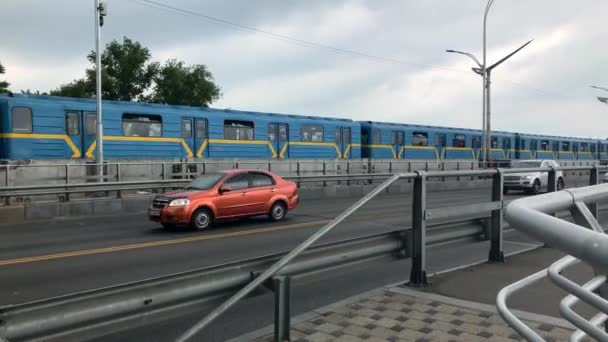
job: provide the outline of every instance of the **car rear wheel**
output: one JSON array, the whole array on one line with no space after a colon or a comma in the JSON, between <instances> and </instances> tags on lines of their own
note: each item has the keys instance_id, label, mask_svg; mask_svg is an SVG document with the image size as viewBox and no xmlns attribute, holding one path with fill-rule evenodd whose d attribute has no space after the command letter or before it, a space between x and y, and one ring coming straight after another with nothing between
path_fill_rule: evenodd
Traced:
<instances>
[{"instance_id":1,"label":"car rear wheel","mask_svg":"<svg viewBox=\"0 0 608 342\"><path fill-rule=\"evenodd\" d=\"M193 213L191 220L191 227L196 230L201 231L206 230L212 225L213 221L213 215L208 208L199 208Z\"/></svg>"},{"instance_id":2,"label":"car rear wheel","mask_svg":"<svg viewBox=\"0 0 608 342\"><path fill-rule=\"evenodd\" d=\"M280 202L275 202L272 206L270 210L269 216L272 221L279 221L284 219L287 213L287 209L286 205L282 202L278 201Z\"/></svg>"},{"instance_id":3,"label":"car rear wheel","mask_svg":"<svg viewBox=\"0 0 608 342\"><path fill-rule=\"evenodd\" d=\"M563 178L559 178L557 182L557 191L559 191L565 188L563 187L565 186Z\"/></svg>"}]
</instances>

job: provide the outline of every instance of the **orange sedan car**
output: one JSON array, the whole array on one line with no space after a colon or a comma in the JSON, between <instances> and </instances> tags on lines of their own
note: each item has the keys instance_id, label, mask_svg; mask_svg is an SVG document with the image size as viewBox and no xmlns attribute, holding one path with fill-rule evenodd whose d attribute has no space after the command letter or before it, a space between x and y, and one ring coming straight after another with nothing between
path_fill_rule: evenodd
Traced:
<instances>
[{"instance_id":1,"label":"orange sedan car","mask_svg":"<svg viewBox=\"0 0 608 342\"><path fill-rule=\"evenodd\" d=\"M297 207L299 201L297 185L293 182L287 181L272 173L258 170L228 170L220 172L208 173L193 180L190 186L185 191L164 193L153 200L151 206L148 210L148 215L151 220L159 222L166 228L172 228L179 225L188 225L197 230L207 230L216 220L263 215L268 215L271 220L278 221L284 219L288 211Z\"/></svg>"}]
</instances>

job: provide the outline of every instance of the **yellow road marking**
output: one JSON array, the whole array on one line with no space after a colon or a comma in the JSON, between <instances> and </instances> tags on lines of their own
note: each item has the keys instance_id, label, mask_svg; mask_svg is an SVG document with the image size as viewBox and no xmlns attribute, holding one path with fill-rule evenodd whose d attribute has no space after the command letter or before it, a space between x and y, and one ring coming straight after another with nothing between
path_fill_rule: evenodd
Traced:
<instances>
[{"instance_id":1,"label":"yellow road marking","mask_svg":"<svg viewBox=\"0 0 608 342\"><path fill-rule=\"evenodd\" d=\"M145 248L162 246L178 244L199 241L216 239L240 236L251 235L261 233L307 227L329 223L329 220L322 220L320 221L306 222L294 224L248 230L244 230L235 232L209 235L186 238L167 240L156 241L141 243L108 247L86 250L60 253L14 259L0 260L0 266L4 266L50 260L106 253Z\"/></svg>"}]
</instances>

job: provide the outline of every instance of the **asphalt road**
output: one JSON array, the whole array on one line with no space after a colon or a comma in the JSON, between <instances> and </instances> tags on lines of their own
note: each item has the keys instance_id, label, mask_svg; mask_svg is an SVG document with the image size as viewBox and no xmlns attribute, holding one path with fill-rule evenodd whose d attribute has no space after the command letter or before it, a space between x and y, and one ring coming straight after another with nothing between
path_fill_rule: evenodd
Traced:
<instances>
[{"instance_id":1,"label":"asphalt road","mask_svg":"<svg viewBox=\"0 0 608 342\"><path fill-rule=\"evenodd\" d=\"M0 305L14 304L179 272L246 258L290 250L358 199L346 199L306 200L282 222L272 223L263 217L222 223L207 232L199 233L186 230L168 231L148 220L144 214L135 214L29 223L9 226L0 226L0 299ZM303 312L386 284L406 280L409 274L410 259L397 261L376 260L295 280L293 284L293 314ZM379 196L324 238L321 243L410 227L411 194ZM264 295L249 299L221 318L200 336L201 341L221 341L272 323L272 296ZM488 242L461 242L448 246L431 247L428 251L429 271L436 272L487 259ZM200 312L144 328L103 337L100 341L142 340L151 341L169 341L209 308L204 307ZM428 208L436 208L489 201L490 188L488 188L462 191L432 192L428 193ZM536 243L515 232L507 232L505 236L505 251L509 253L529 248ZM516 197L511 195L506 200Z\"/></svg>"}]
</instances>

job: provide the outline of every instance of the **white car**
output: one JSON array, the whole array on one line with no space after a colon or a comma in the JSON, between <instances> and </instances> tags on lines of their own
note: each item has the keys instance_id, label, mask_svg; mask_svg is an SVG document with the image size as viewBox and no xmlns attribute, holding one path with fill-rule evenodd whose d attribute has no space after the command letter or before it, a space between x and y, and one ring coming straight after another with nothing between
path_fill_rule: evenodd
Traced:
<instances>
[{"instance_id":1,"label":"white car","mask_svg":"<svg viewBox=\"0 0 608 342\"><path fill-rule=\"evenodd\" d=\"M541 190L547 188L548 180L548 172L526 172L524 173L512 173L504 175L504 186L503 191L505 194L510 190L523 190L532 194L538 194ZM559 164L553 160L517 160L512 162L511 167L514 168L538 168L559 167ZM564 179L562 171L557 171L556 175L557 179L557 190L560 190L564 188Z\"/></svg>"}]
</instances>

